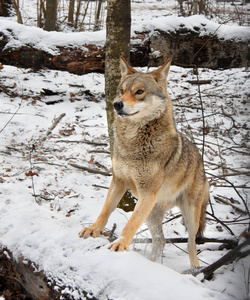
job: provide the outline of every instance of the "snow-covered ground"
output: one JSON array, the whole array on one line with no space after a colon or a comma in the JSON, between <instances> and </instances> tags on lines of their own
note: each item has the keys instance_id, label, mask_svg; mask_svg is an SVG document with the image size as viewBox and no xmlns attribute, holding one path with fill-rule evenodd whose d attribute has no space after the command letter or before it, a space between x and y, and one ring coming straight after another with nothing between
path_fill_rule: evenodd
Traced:
<instances>
[{"instance_id":1,"label":"snow-covered ground","mask_svg":"<svg viewBox=\"0 0 250 300\"><path fill-rule=\"evenodd\" d=\"M93 174L74 167L75 164L109 173L111 166L108 142L104 92L104 76L100 74L90 74L79 76L60 71L42 70L36 72L3 64L0 75L0 244L7 247L17 259L21 256L34 262L39 270L43 270L48 278L55 281L56 287L74 299L84 299L83 290L91 293L98 299L139 299L233 299L246 300L249 295L249 278L250 262L248 257L216 270L213 280L208 281L181 274L190 268L186 244L167 244L159 261L154 263L147 260L151 244L132 242L129 253L113 253L108 250L109 243L105 237L84 240L77 237L81 227L94 222L103 205L111 177L100 174ZM216 238L237 238L248 226L249 220L244 203L249 206L249 92L250 88L249 71L245 69L217 70L199 69L199 79L211 82L201 86L201 100L197 86L192 82L198 79L192 70L172 66L169 76L169 92L174 104L174 111L177 127L196 143L201 151L203 146L202 128L205 124L205 167L211 186L211 204L207 208L207 224L204 236ZM56 46L82 46L82 40L103 45L105 41L105 31L73 33L47 33L35 27L26 28L13 22L13 18L0 18L0 30L9 34L10 42L7 47L19 46L28 41L36 47L53 54L57 51ZM183 23L191 28L199 23L206 23L206 29L212 32L216 29L214 23L201 16L185 19L161 18L169 13L163 9L164 1L145 0L132 3L133 31L143 29L152 30L157 27L176 28ZM164 227L165 236L170 238L188 237L176 208L166 215ZM208 243L197 246L201 265L205 266L214 262L227 253L227 249L219 250L220 244ZM106 230L111 230L115 222L117 226L115 234L119 236L131 213L117 208L109 220ZM218 30L222 35L229 32L245 38L249 36L248 28L236 26L223 27ZM134 238L146 239L150 236L144 224ZM48 130L60 114L65 114L49 135ZM35 10L26 9L27 24ZM204 125L202 118L201 101L204 107ZM46 95L46 89L55 92L50 96ZM218 224L214 216L224 223ZM221 200L229 201L228 205Z\"/></svg>"},{"instance_id":2,"label":"snow-covered ground","mask_svg":"<svg viewBox=\"0 0 250 300\"><path fill-rule=\"evenodd\" d=\"M82 290L91 292L99 299L168 299L177 299L181 297L197 299L246 299L249 264L249 257L217 270L213 280L201 283L190 275L181 275L189 266L186 244L179 244L180 249L168 243L160 260L156 264L145 259L150 250L150 244L132 243L130 253L112 253L107 249L108 241L104 238L82 240L77 237L82 225L94 222L104 202L110 177L97 174L93 174L74 168L71 163L104 171L108 171L111 166L108 145L104 92L104 77L100 74L90 74L82 76L73 75L66 72L42 70L35 73L30 70L4 65L1 71L0 146L1 157L0 188L1 197L0 206L0 243L10 249L17 259L21 254L25 259L33 261L68 294L77 299L83 297ZM247 136L249 75L245 69L236 69L224 71L213 71L205 69L200 71L200 79L212 79L211 84L201 86L207 132L206 136L205 159L206 169L210 178L212 206L216 217L226 222L237 238L247 226L247 216L242 215L229 205L215 201L214 196L226 197L234 200L235 205L244 210L244 204L229 183L211 175L233 174L249 170L247 151ZM194 138L200 148L202 143L202 122L197 87L187 82L196 78L191 69L184 69L172 66L169 78L169 90L175 106L175 116L178 128ZM201 265L205 266L215 261L225 254L227 250L218 251L219 244L206 244L197 246ZM227 230L209 216L205 233L205 237L234 238ZM106 227L111 230L115 222L117 224L116 235L120 233L131 213L116 208ZM165 237L182 237L187 235L179 218L164 225ZM247 186L248 178L244 175L224 177L236 186ZM48 136L45 135L55 118L63 113L67 113ZM144 224L136 237L146 239L149 235ZM248 189L237 188L244 199L249 199ZM49 89L59 95L43 96L43 89ZM166 217L166 221L177 215L178 211L174 209ZM86 144L88 140L95 144Z\"/></svg>"}]
</instances>

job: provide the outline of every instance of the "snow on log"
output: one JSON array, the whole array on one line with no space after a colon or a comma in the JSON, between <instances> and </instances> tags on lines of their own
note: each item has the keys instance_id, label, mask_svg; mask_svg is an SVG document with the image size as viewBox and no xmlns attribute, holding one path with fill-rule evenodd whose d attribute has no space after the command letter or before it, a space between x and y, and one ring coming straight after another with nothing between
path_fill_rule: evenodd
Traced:
<instances>
[{"instance_id":1,"label":"snow on log","mask_svg":"<svg viewBox=\"0 0 250 300\"><path fill-rule=\"evenodd\" d=\"M134 29L131 40L131 64L138 67L149 66L158 66L162 64L170 57L175 65L205 67L215 69L238 67L247 67L250 65L249 46L250 37L248 29L243 26L237 26L219 25L200 16L193 16L188 18L158 18L154 23L139 27ZM37 69L46 68L69 71L71 73L80 75L92 72L98 72L103 73L105 65L105 31L93 32L79 32L73 33L51 32L46 32L39 28L34 27L30 27L13 22L0 20L0 61L4 64L9 64L21 67Z\"/></svg>"}]
</instances>

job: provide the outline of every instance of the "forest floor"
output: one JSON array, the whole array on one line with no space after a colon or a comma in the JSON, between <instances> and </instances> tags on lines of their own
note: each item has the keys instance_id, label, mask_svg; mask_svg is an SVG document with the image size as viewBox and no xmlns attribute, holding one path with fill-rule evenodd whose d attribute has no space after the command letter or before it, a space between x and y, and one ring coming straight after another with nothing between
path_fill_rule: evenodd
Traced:
<instances>
[{"instance_id":1,"label":"forest floor","mask_svg":"<svg viewBox=\"0 0 250 300\"><path fill-rule=\"evenodd\" d=\"M150 236L146 226L142 225L130 247L130 252L114 253L107 250L109 243L107 237L83 240L77 236L82 227L94 222L103 205L111 179L111 164L105 106L104 75L95 73L80 76L56 70L42 70L36 71L0 64L0 221L0 243L6 256L11 253L14 259L27 263L31 262L36 272L43 271L52 287L62 294L62 299L108 299L135 300L196 299L250 299L250 265L249 256L235 261L216 270L211 280L204 280L202 273L196 277L183 273L190 268L186 243L167 243L159 260L155 264L147 259L151 246L148 240ZM249 228L249 174L250 170L249 153L249 100L250 83L248 68L221 70L199 69L199 81L205 84L198 85L194 70L172 66L169 76L168 90L173 102L176 127L190 138L204 154L205 170L210 183L210 202L207 208L206 228L204 234L205 238L228 239L241 243L245 240L244 234ZM31 26L27 32L14 24L12 16L9 25L16 34L11 41L13 47L33 37L32 43L41 46L44 51L55 51L53 41L81 44L83 36L95 43L105 41L105 32L85 33L62 33L45 33L40 29ZM166 8L163 1L146 0L132 3L132 28L148 26L150 22L160 22L159 18L176 12L175 6ZM201 266L206 267L229 252L228 245L210 242L196 246ZM166 214L163 226L166 239L188 237L178 209L174 208ZM114 234L118 237L132 212L124 203L122 208L117 208L109 219L106 230L108 235L116 223ZM27 25L35 26L36 8L27 0L22 4L31 4L23 8L23 19ZM14 290L5 289L0 283L0 289L6 300L26 298L21 291L17 295ZM6 27L6 20L0 19L1 29Z\"/></svg>"},{"instance_id":2,"label":"forest floor","mask_svg":"<svg viewBox=\"0 0 250 300\"><path fill-rule=\"evenodd\" d=\"M48 70L33 71L4 65L0 72L1 103L0 112L0 148L1 158L0 184L1 188L0 215L0 243L11 251L17 260L20 256L32 262L50 278L60 290L76 299L83 298L83 290L91 292L97 299L165 299L164 293L174 293L172 300L184 294L197 292L197 299L201 299L211 293L216 300L225 295L226 299L246 299L249 294L249 258L240 259L217 270L212 280L205 280L202 285L190 275L179 275L189 268L189 262L186 244L167 244L158 263L152 263L145 258L149 254L151 245L145 242L150 236L144 224L138 232L132 245L130 253L111 253L107 250L108 240L104 238L82 240L77 237L82 226L93 223L102 207L111 178L110 175L111 161L109 152L104 93L104 76L100 74L90 74L79 76L64 72ZM235 69L220 71L205 69L199 69L199 80L208 80L208 84L200 85L200 94L193 70L173 66L170 71L168 89L174 105L174 112L177 128L195 142L201 151L204 144L204 161L211 188L211 202L208 206L207 224L204 235L209 238L226 238L238 240L243 231L248 228L249 218L246 209L249 204L249 72L245 69ZM217 243L207 243L197 246L201 265L205 267L226 254L229 250ZM188 237L180 218L178 209L173 209L165 216L164 233L167 238ZM111 230L116 223L115 235L119 235L131 214L119 208L114 211L107 225L107 230ZM181 284L184 289L173 288L170 277ZM204 120L202 116L201 103L203 107ZM222 294L212 293L216 290ZM97 174L90 173L93 169ZM139 238L141 243L135 241Z\"/></svg>"}]
</instances>

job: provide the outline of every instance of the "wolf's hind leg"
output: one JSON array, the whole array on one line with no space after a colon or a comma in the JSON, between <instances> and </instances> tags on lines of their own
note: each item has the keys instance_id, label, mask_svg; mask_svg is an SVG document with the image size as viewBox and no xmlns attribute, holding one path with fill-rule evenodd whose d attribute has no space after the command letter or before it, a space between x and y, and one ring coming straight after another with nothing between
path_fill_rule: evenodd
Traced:
<instances>
[{"instance_id":1,"label":"wolf's hind leg","mask_svg":"<svg viewBox=\"0 0 250 300\"><path fill-rule=\"evenodd\" d=\"M183 209L184 208L181 209L184 220L188 233L189 237L188 238L188 252L190 260L191 265L192 269L194 267L200 267L197 255L196 246L196 235L198 231L199 226L200 212L200 208L192 207L186 207Z\"/></svg>"},{"instance_id":2,"label":"wolf's hind leg","mask_svg":"<svg viewBox=\"0 0 250 300\"><path fill-rule=\"evenodd\" d=\"M164 248L166 242L163 234L162 225L162 221L165 214L165 209L159 205L157 203L153 208L148 217L146 221L146 223L150 231L152 238L152 249L151 253L149 257L150 260L155 261L159 258Z\"/></svg>"}]
</instances>

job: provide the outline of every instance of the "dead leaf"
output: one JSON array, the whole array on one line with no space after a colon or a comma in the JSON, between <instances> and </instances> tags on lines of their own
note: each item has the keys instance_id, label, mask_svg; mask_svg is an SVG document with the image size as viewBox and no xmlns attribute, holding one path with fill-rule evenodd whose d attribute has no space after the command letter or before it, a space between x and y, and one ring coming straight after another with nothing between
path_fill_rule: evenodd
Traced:
<instances>
[{"instance_id":1,"label":"dead leaf","mask_svg":"<svg viewBox=\"0 0 250 300\"><path fill-rule=\"evenodd\" d=\"M38 173L34 172L33 172L30 170L24 174L27 176L39 176Z\"/></svg>"}]
</instances>

